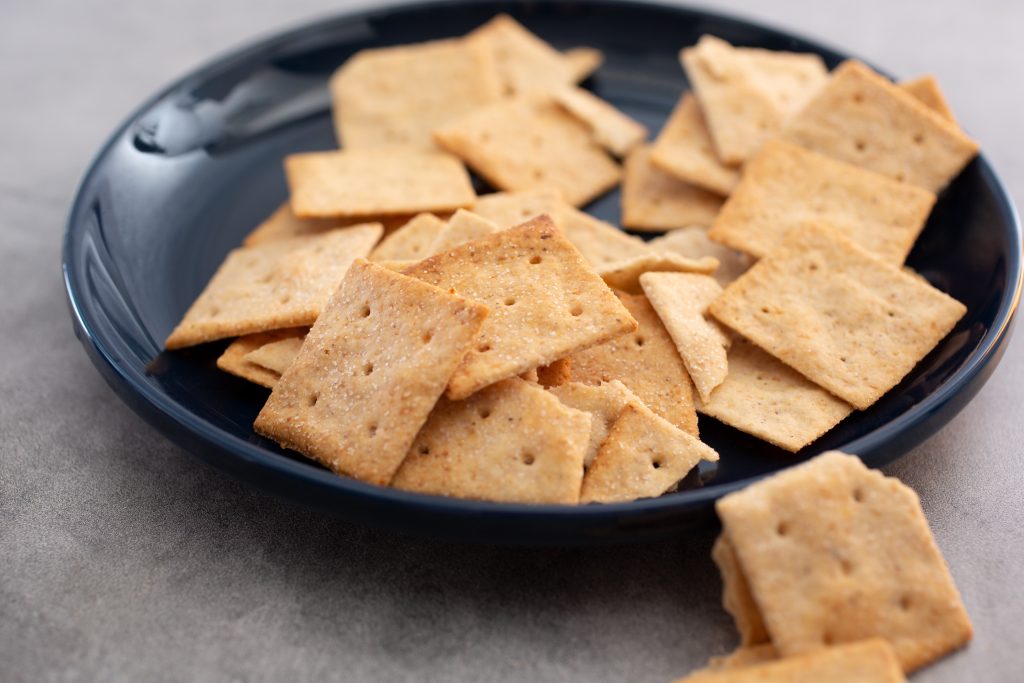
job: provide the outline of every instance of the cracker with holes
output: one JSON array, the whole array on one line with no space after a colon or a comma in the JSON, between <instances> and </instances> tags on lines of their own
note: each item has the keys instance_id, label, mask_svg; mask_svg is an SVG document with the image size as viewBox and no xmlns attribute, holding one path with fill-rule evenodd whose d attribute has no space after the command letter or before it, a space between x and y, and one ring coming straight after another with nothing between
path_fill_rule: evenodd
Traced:
<instances>
[{"instance_id":1,"label":"cracker with holes","mask_svg":"<svg viewBox=\"0 0 1024 683\"><path fill-rule=\"evenodd\" d=\"M784 658L829 646L878 636L890 642L905 673L913 671L966 644L972 635L971 625L952 579L931 534L916 494L897 480L865 467L858 458L832 451L722 499L716 505L725 534L732 545L774 645Z\"/></svg>"},{"instance_id":2,"label":"cracker with holes","mask_svg":"<svg viewBox=\"0 0 1024 683\"><path fill-rule=\"evenodd\" d=\"M362 50L351 57L330 79L335 129L340 145L346 149L405 146L429 150L435 148L432 138L432 130L479 107L501 99L502 88L492 51L483 42L463 39L448 39L417 44Z\"/></svg>"},{"instance_id":3,"label":"cracker with holes","mask_svg":"<svg viewBox=\"0 0 1024 683\"><path fill-rule=\"evenodd\" d=\"M739 170L722 162L717 155L711 136L697 100L692 93L686 92L681 98L651 147L650 161L655 167L683 182L723 196L728 196L740 179Z\"/></svg>"},{"instance_id":4,"label":"cracker with holes","mask_svg":"<svg viewBox=\"0 0 1024 683\"><path fill-rule=\"evenodd\" d=\"M789 230L807 221L825 222L843 232L849 239L888 262L902 264L924 226L936 200L934 193L781 141L768 141L756 156L746 163L742 180L726 201L709 232L709 238L759 258L770 252Z\"/></svg>"},{"instance_id":5,"label":"cracker with holes","mask_svg":"<svg viewBox=\"0 0 1024 683\"><path fill-rule=\"evenodd\" d=\"M469 38L490 48L505 93L514 95L547 90L576 82L583 67L580 63L571 61L507 14L500 14L470 33ZM592 66L594 56L590 56L587 67Z\"/></svg>"},{"instance_id":6,"label":"cracker with holes","mask_svg":"<svg viewBox=\"0 0 1024 683\"><path fill-rule=\"evenodd\" d=\"M473 344L488 313L485 306L363 260L356 261L310 331L298 355L279 380L253 425L258 433L313 458L334 472L379 485L388 485L454 371Z\"/></svg>"},{"instance_id":7,"label":"cracker with holes","mask_svg":"<svg viewBox=\"0 0 1024 683\"><path fill-rule=\"evenodd\" d=\"M666 272L712 274L718 268L718 261L712 257L702 257L694 259L672 253L658 252L649 252L638 256L601 265L597 270L608 286L629 294L642 294L640 279L647 272Z\"/></svg>"},{"instance_id":8,"label":"cracker with holes","mask_svg":"<svg viewBox=\"0 0 1024 683\"><path fill-rule=\"evenodd\" d=\"M558 105L547 94L514 98L482 108L435 131L435 138L441 147L457 156L494 186L503 190L526 190L541 187L551 187L560 191L566 201L575 206L581 206L610 190L620 181L619 165L592 139L589 128Z\"/></svg>"},{"instance_id":9,"label":"cracker with holes","mask_svg":"<svg viewBox=\"0 0 1024 683\"><path fill-rule=\"evenodd\" d=\"M585 262L580 254L545 215L522 225L443 252L412 266L404 272L408 275L483 303L491 310L475 345L452 376L447 393L452 400L464 398L488 385L566 357L576 351L636 330L636 323L629 313Z\"/></svg>"},{"instance_id":10,"label":"cracker with holes","mask_svg":"<svg viewBox=\"0 0 1024 683\"><path fill-rule=\"evenodd\" d=\"M936 192L944 188L977 153L979 147L954 124L910 94L859 62L849 60L836 68L828 85L785 125L781 133L783 139L827 156Z\"/></svg>"},{"instance_id":11,"label":"cracker with holes","mask_svg":"<svg viewBox=\"0 0 1024 683\"><path fill-rule=\"evenodd\" d=\"M405 460L393 478L392 487L429 494L505 502L573 504L578 503L583 469L583 459L590 427L590 415L565 407L557 398L535 384L515 378L493 384L463 401L440 400L416 438Z\"/></svg>"},{"instance_id":12,"label":"cracker with holes","mask_svg":"<svg viewBox=\"0 0 1024 683\"><path fill-rule=\"evenodd\" d=\"M165 346L169 351L220 339L286 328L312 325L354 259L366 256L380 237L383 230L379 224L369 224L312 236L273 241L249 247L241 247L230 252L210 281L166 340Z\"/></svg>"},{"instance_id":13,"label":"cracker with holes","mask_svg":"<svg viewBox=\"0 0 1024 683\"><path fill-rule=\"evenodd\" d=\"M647 135L646 127L617 109L609 103L586 90L573 86L566 86L552 91L553 99L571 114L589 127L595 141L600 145L618 157L624 157L633 148L644 141Z\"/></svg>"},{"instance_id":14,"label":"cracker with holes","mask_svg":"<svg viewBox=\"0 0 1024 683\"><path fill-rule=\"evenodd\" d=\"M548 215L556 226L564 229L562 213L565 206L561 192L556 188L541 187L528 190L508 192L497 192L479 196L471 211L497 225L501 229L506 229L525 222L540 215Z\"/></svg>"},{"instance_id":15,"label":"cracker with holes","mask_svg":"<svg viewBox=\"0 0 1024 683\"><path fill-rule=\"evenodd\" d=\"M472 206L476 196L465 168L455 157L441 152L423 151L412 148L363 149L295 154L285 158L285 171L291 194L291 208L298 218L352 217L453 211Z\"/></svg>"},{"instance_id":16,"label":"cracker with holes","mask_svg":"<svg viewBox=\"0 0 1024 683\"><path fill-rule=\"evenodd\" d=\"M710 257L716 259L719 263L718 267L711 275L724 287L742 275L752 264L750 257L710 240L707 229L697 226L671 231L647 242L647 246L657 252L675 254L695 260Z\"/></svg>"},{"instance_id":17,"label":"cracker with holes","mask_svg":"<svg viewBox=\"0 0 1024 683\"><path fill-rule=\"evenodd\" d=\"M639 398L617 379L595 385L590 385L572 381L550 388L551 392L568 407L590 413L593 417L588 444L584 459L584 465L588 467L596 456L601 445L605 440L611 427L628 404L633 403L643 405Z\"/></svg>"},{"instance_id":18,"label":"cracker with holes","mask_svg":"<svg viewBox=\"0 0 1024 683\"><path fill-rule=\"evenodd\" d=\"M370 260L380 262L410 260L419 260L431 254L429 250L433 242L446 226L445 221L430 213L421 213L416 216L391 233L384 237L370 255Z\"/></svg>"},{"instance_id":19,"label":"cracker with holes","mask_svg":"<svg viewBox=\"0 0 1024 683\"><path fill-rule=\"evenodd\" d=\"M913 96L928 107L952 123L956 124L956 119L950 106L935 77L931 75L927 75L903 82L897 85Z\"/></svg>"},{"instance_id":20,"label":"cracker with holes","mask_svg":"<svg viewBox=\"0 0 1024 683\"><path fill-rule=\"evenodd\" d=\"M866 409L893 387L950 332L966 311L965 306L946 294L870 254L833 229L823 225L808 225L792 230L776 248L731 285L709 307L710 314L819 385L858 408Z\"/></svg>"},{"instance_id":21,"label":"cracker with holes","mask_svg":"<svg viewBox=\"0 0 1024 683\"><path fill-rule=\"evenodd\" d=\"M681 181L651 164L651 150L649 146L635 148L625 161L621 203L621 221L623 226L640 231L658 231L697 225L708 226L714 221L722 204L722 199L718 195Z\"/></svg>"},{"instance_id":22,"label":"cracker with holes","mask_svg":"<svg viewBox=\"0 0 1024 683\"><path fill-rule=\"evenodd\" d=\"M621 334L598 346L571 354L573 381L596 385L618 379L633 392L654 412L687 433L696 436L698 431L693 399L693 385L671 338L645 296L616 293L622 303L639 325L632 333Z\"/></svg>"},{"instance_id":23,"label":"cracker with holes","mask_svg":"<svg viewBox=\"0 0 1024 683\"><path fill-rule=\"evenodd\" d=\"M428 248L427 254L432 255L487 235L499 232L498 226L479 215L460 208L449 220L447 224L438 234Z\"/></svg>"},{"instance_id":24,"label":"cracker with holes","mask_svg":"<svg viewBox=\"0 0 1024 683\"><path fill-rule=\"evenodd\" d=\"M278 368L280 363L269 365L250 358L250 354L266 346L297 339L301 340L307 331L304 327L290 330L280 330L243 336L232 342L218 358L216 364L219 369L267 388L273 388L282 373Z\"/></svg>"}]
</instances>

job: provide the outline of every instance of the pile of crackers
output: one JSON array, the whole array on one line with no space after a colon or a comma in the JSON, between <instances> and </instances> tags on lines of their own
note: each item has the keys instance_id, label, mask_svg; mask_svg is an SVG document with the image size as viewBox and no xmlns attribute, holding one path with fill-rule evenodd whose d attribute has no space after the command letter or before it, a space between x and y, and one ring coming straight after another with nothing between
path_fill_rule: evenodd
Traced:
<instances>
[{"instance_id":1,"label":"pile of crackers","mask_svg":"<svg viewBox=\"0 0 1024 683\"><path fill-rule=\"evenodd\" d=\"M701 462L715 462L719 455L699 440L698 412L795 453L856 411L866 409L892 388L952 330L966 308L902 265L942 189L978 151L954 122L933 78L897 85L852 60L830 73L818 56L736 47L709 35L680 53L691 85L652 144L645 127L578 84L600 67L601 54L589 47L560 52L503 14L461 38L357 52L329 80L340 150L291 155L283 161L291 197L231 253L167 340L168 350L234 337L217 366L273 390L255 422L256 431L344 476L423 493L501 501L566 504L627 501L671 492ZM621 184L622 228L665 233L647 241L587 214L581 207ZM469 171L495 190L478 196Z\"/></svg>"}]
</instances>

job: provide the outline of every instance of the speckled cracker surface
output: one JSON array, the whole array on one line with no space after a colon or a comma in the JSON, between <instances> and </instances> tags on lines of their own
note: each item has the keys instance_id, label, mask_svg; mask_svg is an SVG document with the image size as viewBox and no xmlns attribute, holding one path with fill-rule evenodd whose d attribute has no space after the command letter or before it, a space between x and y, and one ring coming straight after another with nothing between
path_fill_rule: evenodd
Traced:
<instances>
[{"instance_id":1,"label":"speckled cracker surface","mask_svg":"<svg viewBox=\"0 0 1024 683\"><path fill-rule=\"evenodd\" d=\"M747 648L769 643L770 638L756 603L751 595L750 590L731 544L723 533L717 538L712 550L712 558L719 570L723 585L722 603L725 610L732 616L741 638L741 645ZM730 666L715 666L713 661L710 668L733 668ZM771 660L778 654L771 648Z\"/></svg>"},{"instance_id":2,"label":"speckled cracker surface","mask_svg":"<svg viewBox=\"0 0 1024 683\"><path fill-rule=\"evenodd\" d=\"M593 267L599 271L605 269L611 264L637 257L649 255L654 253L643 240L624 232L613 225L572 207L566 206L562 213L563 217L563 229L566 236L579 250Z\"/></svg>"},{"instance_id":3,"label":"speckled cracker surface","mask_svg":"<svg viewBox=\"0 0 1024 683\"><path fill-rule=\"evenodd\" d=\"M438 234L430 245L427 254L432 255L487 235L499 232L499 227L492 222L470 211L459 209L449 220L447 224Z\"/></svg>"},{"instance_id":4,"label":"speckled cracker surface","mask_svg":"<svg viewBox=\"0 0 1024 683\"><path fill-rule=\"evenodd\" d=\"M547 96L512 98L480 109L435 131L435 138L443 148L463 159L467 164L494 186L503 190L525 190L540 187L552 187L561 191L564 199L574 206L580 206L608 191L620 181L619 165L592 139L588 128Z\"/></svg>"},{"instance_id":5,"label":"speckled cracker surface","mask_svg":"<svg viewBox=\"0 0 1024 683\"><path fill-rule=\"evenodd\" d=\"M719 266L711 275L724 287L744 273L753 262L749 256L731 249L709 239L706 229L698 226L677 229L646 242L649 248L662 253L673 253L695 260L710 256L719 262Z\"/></svg>"},{"instance_id":6,"label":"speckled cracker surface","mask_svg":"<svg viewBox=\"0 0 1024 683\"><path fill-rule=\"evenodd\" d=\"M580 499L581 503L598 502L607 503L628 501L661 495L675 487L700 460L716 461L719 457L714 450L650 411L634 404L628 404L611 427L597 454L584 476Z\"/></svg>"},{"instance_id":7,"label":"speckled cracker surface","mask_svg":"<svg viewBox=\"0 0 1024 683\"><path fill-rule=\"evenodd\" d=\"M245 358L249 361L282 375L298 355L308 331L306 328L298 328L293 330L287 331L278 338L270 340L250 351Z\"/></svg>"},{"instance_id":8,"label":"speckled cracker surface","mask_svg":"<svg viewBox=\"0 0 1024 683\"><path fill-rule=\"evenodd\" d=\"M379 262L409 260L418 260L430 255L429 249L431 245L446 225L445 221L430 213L421 213L385 237L370 254L370 260Z\"/></svg>"},{"instance_id":9,"label":"speckled cracker surface","mask_svg":"<svg viewBox=\"0 0 1024 683\"><path fill-rule=\"evenodd\" d=\"M365 50L355 53L330 79L335 128L340 145L347 149L400 146L435 149L431 133L434 129L475 109L501 99L502 89L492 51L479 40L449 39L416 44Z\"/></svg>"},{"instance_id":10,"label":"speckled cracker surface","mask_svg":"<svg viewBox=\"0 0 1024 683\"><path fill-rule=\"evenodd\" d=\"M617 379L638 396L650 409L676 426L694 436L698 434L697 420L693 402L693 385L671 338L645 296L618 293L620 300L639 325L633 333L620 335L598 346L571 354L573 381L596 384Z\"/></svg>"},{"instance_id":11,"label":"speckled cracker surface","mask_svg":"<svg viewBox=\"0 0 1024 683\"><path fill-rule=\"evenodd\" d=\"M629 259L603 264L597 270L608 286L629 294L640 294L642 290L640 282L641 276L649 272L668 272L710 274L716 270L719 262L711 256L694 259L673 253L657 252L650 252Z\"/></svg>"},{"instance_id":12,"label":"speckled cracker surface","mask_svg":"<svg viewBox=\"0 0 1024 683\"><path fill-rule=\"evenodd\" d=\"M643 403L617 379L597 385L590 385L577 382L570 382L551 388L550 392L566 405L571 408L592 414L593 418L587 447L584 459L584 465L589 467L615 421L630 402Z\"/></svg>"},{"instance_id":13,"label":"speckled cracker surface","mask_svg":"<svg viewBox=\"0 0 1024 683\"><path fill-rule=\"evenodd\" d=\"M798 114L788 121L780 134L786 140L820 153L935 192L945 187L977 153L979 147L955 125L897 86L857 61L846 61L836 69L828 85Z\"/></svg>"},{"instance_id":14,"label":"speckled cracker surface","mask_svg":"<svg viewBox=\"0 0 1024 683\"><path fill-rule=\"evenodd\" d=\"M514 378L491 385L464 401L441 400L416 438L408 455L391 483L396 488L430 494L505 502L574 504L578 502L583 470L583 459L590 427L590 414L565 407L557 398L535 384Z\"/></svg>"},{"instance_id":15,"label":"speckled cracker surface","mask_svg":"<svg viewBox=\"0 0 1024 683\"><path fill-rule=\"evenodd\" d=\"M697 410L726 424L791 452L797 452L827 432L853 412L853 406L828 392L782 362L745 340L735 341L728 355L728 374L708 399L698 401Z\"/></svg>"},{"instance_id":16,"label":"speckled cracker surface","mask_svg":"<svg viewBox=\"0 0 1024 683\"><path fill-rule=\"evenodd\" d=\"M683 94L652 146L650 159L654 166L684 182L720 195L727 196L739 181L740 175L739 170L722 162L718 157L703 115L693 94L689 92Z\"/></svg>"},{"instance_id":17,"label":"speckled cracker surface","mask_svg":"<svg viewBox=\"0 0 1024 683\"><path fill-rule=\"evenodd\" d=\"M507 94L522 94L537 90L546 90L577 81L580 68L579 63L575 64L544 41L506 14L500 14L469 34L470 39L481 41L491 48L500 79Z\"/></svg>"},{"instance_id":18,"label":"speckled cracker surface","mask_svg":"<svg viewBox=\"0 0 1024 683\"><path fill-rule=\"evenodd\" d=\"M617 156L623 157L634 147L644 141L647 135L646 127L617 109L609 103L586 90L573 86L567 86L551 91L555 101L589 128L596 142Z\"/></svg>"},{"instance_id":19,"label":"speckled cracker surface","mask_svg":"<svg viewBox=\"0 0 1024 683\"><path fill-rule=\"evenodd\" d=\"M904 82L897 85L944 118L955 124L956 120L953 112L935 77L931 75L926 75Z\"/></svg>"},{"instance_id":20,"label":"speckled cracker surface","mask_svg":"<svg viewBox=\"0 0 1024 683\"><path fill-rule=\"evenodd\" d=\"M598 49L590 47L578 47L571 48L563 52L563 56L570 66L573 82L580 83L587 79L600 67L604 60L604 56L602 51Z\"/></svg>"},{"instance_id":21,"label":"speckled cracker surface","mask_svg":"<svg viewBox=\"0 0 1024 683\"><path fill-rule=\"evenodd\" d=\"M749 160L744 168L743 179L726 201L709 232L710 238L759 258L770 252L789 230L807 221L822 221L840 230L851 240L885 260L897 264L903 262L924 226L937 197L933 192L776 140L766 142L758 154Z\"/></svg>"},{"instance_id":22,"label":"speckled cracker surface","mask_svg":"<svg viewBox=\"0 0 1024 683\"><path fill-rule=\"evenodd\" d=\"M455 157L444 153L407 148L364 149L305 153L288 156L285 160L286 175L291 193L291 207L297 217L306 218L415 214L421 212L449 212L472 205L476 196L465 168Z\"/></svg>"},{"instance_id":23,"label":"speckled cracker surface","mask_svg":"<svg viewBox=\"0 0 1024 683\"><path fill-rule=\"evenodd\" d=\"M529 190L491 193L479 196L472 210L478 215L494 223L501 229L506 229L525 222L540 215L548 215L557 227L563 228L562 217L562 210L565 205L560 191L554 188L535 188Z\"/></svg>"},{"instance_id":24,"label":"speckled cracker surface","mask_svg":"<svg viewBox=\"0 0 1024 683\"><path fill-rule=\"evenodd\" d=\"M323 219L298 219L291 210L290 202L286 201L267 218L248 234L243 241L243 246L252 246L270 241L297 236L315 234L340 226L342 221L333 218Z\"/></svg>"},{"instance_id":25,"label":"speckled cracker surface","mask_svg":"<svg viewBox=\"0 0 1024 683\"><path fill-rule=\"evenodd\" d=\"M698 225L708 226L715 220L723 200L717 195L684 182L654 166L650 159L650 146L641 146L632 151L625 162L621 202L621 221L623 226L637 230L663 230Z\"/></svg>"},{"instance_id":26,"label":"speckled cracker surface","mask_svg":"<svg viewBox=\"0 0 1024 683\"><path fill-rule=\"evenodd\" d=\"M472 345L487 314L487 307L362 260L355 262L308 335L298 356L279 380L254 425L257 432L322 463L335 472L375 484L388 485L458 364Z\"/></svg>"},{"instance_id":27,"label":"speckled cracker surface","mask_svg":"<svg viewBox=\"0 0 1024 683\"><path fill-rule=\"evenodd\" d=\"M307 237L300 237L235 249L229 254L166 341L166 349L172 350L229 337L312 324L342 279L353 260L366 255L381 236L382 228L378 223Z\"/></svg>"},{"instance_id":28,"label":"speckled cracker surface","mask_svg":"<svg viewBox=\"0 0 1024 683\"><path fill-rule=\"evenodd\" d=\"M964 305L942 292L869 254L833 229L815 224L791 231L781 244L731 285L708 309L716 318L819 385L858 408L867 408L896 384L949 333L966 311Z\"/></svg>"},{"instance_id":29,"label":"speckled cracker surface","mask_svg":"<svg viewBox=\"0 0 1024 683\"><path fill-rule=\"evenodd\" d=\"M546 217L541 216L522 225L446 251L410 267L406 274L483 303L492 310L475 345L452 377L448 391L449 398L461 399L494 382L518 375L530 369L568 356L571 352L597 344L635 329L636 323L614 295L587 265L580 254Z\"/></svg>"},{"instance_id":30,"label":"speckled cracker surface","mask_svg":"<svg viewBox=\"0 0 1024 683\"><path fill-rule=\"evenodd\" d=\"M839 644L878 636L890 642L904 671L912 671L965 644L972 636L971 624L947 568L931 534L916 494L897 480L865 467L858 458L832 451L719 500L716 507L775 646L786 657L821 648L823 644Z\"/></svg>"},{"instance_id":31,"label":"speckled cracker surface","mask_svg":"<svg viewBox=\"0 0 1024 683\"><path fill-rule=\"evenodd\" d=\"M718 322L705 316L707 307L723 290L714 279L706 275L683 273L649 272L640 276L640 283L646 296L673 340L702 401L708 400L712 391L724 381L728 372L727 349L731 342L727 333Z\"/></svg>"},{"instance_id":32,"label":"speckled cracker surface","mask_svg":"<svg viewBox=\"0 0 1024 683\"><path fill-rule=\"evenodd\" d=\"M292 335L305 333L305 328L296 330L280 330L269 332L257 333L240 337L231 343L216 362L218 368L224 371L265 387L272 388L280 377L281 372L274 368L265 366L246 357L253 351L259 349L265 345L277 342L283 339L290 339Z\"/></svg>"}]
</instances>

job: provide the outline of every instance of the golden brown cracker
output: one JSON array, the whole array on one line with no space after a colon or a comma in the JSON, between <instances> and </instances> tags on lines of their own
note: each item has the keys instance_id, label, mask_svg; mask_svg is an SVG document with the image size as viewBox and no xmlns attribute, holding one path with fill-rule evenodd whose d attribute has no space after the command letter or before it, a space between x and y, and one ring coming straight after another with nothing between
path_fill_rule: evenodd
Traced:
<instances>
[{"instance_id":1,"label":"golden brown cracker","mask_svg":"<svg viewBox=\"0 0 1024 683\"><path fill-rule=\"evenodd\" d=\"M724 608L732 617L741 638L741 644L745 649L766 645L771 649L771 660L777 656L769 642L770 638L757 605L752 596L744 575L730 542L724 534L720 534L713 546L711 556L719 570L723 585L722 603ZM749 653L738 655L734 653L730 657L731 664L710 665L710 668L733 668L732 664L738 664L738 660L745 659Z\"/></svg>"},{"instance_id":2,"label":"golden brown cracker","mask_svg":"<svg viewBox=\"0 0 1024 683\"><path fill-rule=\"evenodd\" d=\"M460 208L449 220L446 226L438 234L430 245L426 255L432 255L487 235L499 232L499 227L492 222L472 212Z\"/></svg>"},{"instance_id":3,"label":"golden brown cracker","mask_svg":"<svg viewBox=\"0 0 1024 683\"><path fill-rule=\"evenodd\" d=\"M643 406L639 398L617 379L595 385L590 385L571 381L551 388L550 391L563 403L571 408L589 413L593 416L588 443L584 459L584 466L588 467L596 456L601 445L605 440L611 427L618 418L626 406L632 403Z\"/></svg>"},{"instance_id":4,"label":"golden brown cracker","mask_svg":"<svg viewBox=\"0 0 1024 683\"><path fill-rule=\"evenodd\" d=\"M598 144L619 157L624 157L633 148L644 141L647 135L647 128L589 91L573 86L567 86L551 91L555 101L589 128L594 139Z\"/></svg>"},{"instance_id":5,"label":"golden brown cracker","mask_svg":"<svg viewBox=\"0 0 1024 683\"><path fill-rule=\"evenodd\" d=\"M691 91L682 96L651 147L650 162L660 170L686 183L723 196L727 196L740 180L740 172L734 167L724 163L719 159L699 105Z\"/></svg>"},{"instance_id":6,"label":"golden brown cracker","mask_svg":"<svg viewBox=\"0 0 1024 683\"><path fill-rule=\"evenodd\" d=\"M580 83L584 81L596 72L604 61L604 54L598 49L590 47L576 47L563 51L563 56L569 63L572 74L573 82Z\"/></svg>"},{"instance_id":7,"label":"golden brown cracker","mask_svg":"<svg viewBox=\"0 0 1024 683\"><path fill-rule=\"evenodd\" d=\"M953 112L935 77L931 75L926 75L904 82L897 85L947 120L955 124L956 120Z\"/></svg>"},{"instance_id":8,"label":"golden brown cracker","mask_svg":"<svg viewBox=\"0 0 1024 683\"><path fill-rule=\"evenodd\" d=\"M303 235L315 234L340 226L342 221L333 218L321 219L299 219L292 213L290 202L286 201L243 239L242 246L252 246L270 241Z\"/></svg>"},{"instance_id":9,"label":"golden brown cracker","mask_svg":"<svg viewBox=\"0 0 1024 683\"><path fill-rule=\"evenodd\" d=\"M267 388L272 388L280 377L281 371L262 365L247 358L248 354L266 345L290 338L294 334L305 334L305 328L299 328L295 330L277 330L269 332L257 333L240 337L232 342L218 358L216 364L219 369Z\"/></svg>"},{"instance_id":10,"label":"golden brown cracker","mask_svg":"<svg viewBox=\"0 0 1024 683\"><path fill-rule=\"evenodd\" d=\"M651 150L649 146L642 146L634 149L625 161L621 203L621 221L623 226L636 230L647 231L652 230L657 231L696 225L708 226L713 222L722 204L722 199L717 195L681 181L654 166L650 161Z\"/></svg>"},{"instance_id":11,"label":"golden brown cracker","mask_svg":"<svg viewBox=\"0 0 1024 683\"><path fill-rule=\"evenodd\" d=\"M736 669L777 660L779 656L777 651L770 642L757 645L747 646L740 646L727 655L711 657L706 668L709 671Z\"/></svg>"},{"instance_id":12,"label":"golden brown cracker","mask_svg":"<svg viewBox=\"0 0 1024 683\"><path fill-rule=\"evenodd\" d=\"M636 257L601 265L597 270L608 286L630 294L642 294L640 278L643 274L650 272L673 272L707 274L714 273L719 263L714 257L704 257L693 259L673 253L650 252Z\"/></svg>"},{"instance_id":13,"label":"golden brown cracker","mask_svg":"<svg viewBox=\"0 0 1024 683\"><path fill-rule=\"evenodd\" d=\"M279 375L284 373L297 356L308 332L308 328L297 328L290 331L276 339L271 340L249 351L244 358L248 361L254 363L275 372Z\"/></svg>"},{"instance_id":14,"label":"golden brown cracker","mask_svg":"<svg viewBox=\"0 0 1024 683\"><path fill-rule=\"evenodd\" d=\"M561 192L554 188L541 187L528 190L511 192L496 192L479 196L473 208L473 212L492 222L502 229L506 229L522 223L543 214L547 214L558 228L564 229L562 213L565 204L562 200Z\"/></svg>"},{"instance_id":15,"label":"golden brown cracker","mask_svg":"<svg viewBox=\"0 0 1024 683\"><path fill-rule=\"evenodd\" d=\"M608 222L598 219L584 212L566 205L562 211L563 221L563 230L566 236L596 270L607 269L610 264L619 263L636 257L647 256L653 253L649 246L642 240L624 232Z\"/></svg>"},{"instance_id":16,"label":"golden brown cracker","mask_svg":"<svg viewBox=\"0 0 1024 683\"><path fill-rule=\"evenodd\" d=\"M562 358L551 363L537 368L537 382L543 386L548 388L555 387L565 384L571 380L571 358Z\"/></svg>"},{"instance_id":17,"label":"golden brown cracker","mask_svg":"<svg viewBox=\"0 0 1024 683\"><path fill-rule=\"evenodd\" d=\"M408 260L419 260L431 254L429 250L432 243L446 226L445 221L430 213L420 213L393 232L384 237L370 255L369 259L378 262Z\"/></svg>"},{"instance_id":18,"label":"golden brown cracker","mask_svg":"<svg viewBox=\"0 0 1024 683\"><path fill-rule=\"evenodd\" d=\"M744 273L753 262L750 257L710 240L706 229L698 226L673 230L646 243L651 250L663 253L672 253L696 260L706 257L711 257L719 261L719 266L711 275L724 287Z\"/></svg>"},{"instance_id":19,"label":"golden brown cracker","mask_svg":"<svg viewBox=\"0 0 1024 683\"><path fill-rule=\"evenodd\" d=\"M539 90L545 90L575 82L580 70L579 64L571 61L507 14L500 14L469 34L470 39L481 41L491 48L500 79L507 94L523 94Z\"/></svg>"}]
</instances>

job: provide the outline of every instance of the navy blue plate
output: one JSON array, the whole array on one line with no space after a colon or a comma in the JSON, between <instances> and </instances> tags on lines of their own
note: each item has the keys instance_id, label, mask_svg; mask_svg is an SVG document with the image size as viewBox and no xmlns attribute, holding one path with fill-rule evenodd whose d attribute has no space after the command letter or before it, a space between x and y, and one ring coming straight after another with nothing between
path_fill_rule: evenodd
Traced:
<instances>
[{"instance_id":1,"label":"navy blue plate","mask_svg":"<svg viewBox=\"0 0 1024 683\"><path fill-rule=\"evenodd\" d=\"M1021 237L1018 219L1003 186L983 157L975 160L943 194L908 263L937 286L964 302L969 312L953 331L903 382L869 410L854 415L796 457L702 417L701 436L721 454L721 463L688 478L680 492L634 503L583 507L529 506L444 499L384 489L341 478L255 435L250 426L267 392L216 370L213 363L226 344L214 344L170 354L160 352L163 340L231 247L287 197L280 159L289 153L335 147L325 83L332 70L359 49L428 40L465 33L500 11L507 11L560 49L585 44L603 49L607 61L586 85L656 131L687 84L676 58L679 48L710 32L738 45L817 52L833 67L845 56L804 39L744 21L700 11L627 2L487 3L450 2L385 8L329 19L266 39L211 62L163 90L133 113L102 149L82 183L67 222L62 268L75 330L97 368L126 403L185 449L234 475L291 498L362 521L428 535L502 542L553 544L634 540L672 533L703 518L718 497L829 448L858 453L872 467L892 461L941 427L975 395L1001 358L1021 289ZM619 198L612 193L587 208L592 214L616 222Z\"/></svg>"}]
</instances>

